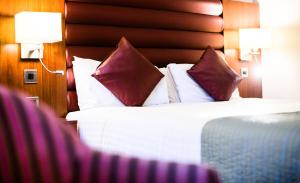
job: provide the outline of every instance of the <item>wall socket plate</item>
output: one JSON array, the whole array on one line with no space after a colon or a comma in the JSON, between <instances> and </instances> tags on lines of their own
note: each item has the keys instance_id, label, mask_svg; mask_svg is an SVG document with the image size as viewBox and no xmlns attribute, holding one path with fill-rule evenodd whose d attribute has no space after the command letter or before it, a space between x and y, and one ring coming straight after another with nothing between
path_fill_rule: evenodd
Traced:
<instances>
[{"instance_id":1,"label":"wall socket plate","mask_svg":"<svg viewBox=\"0 0 300 183\"><path fill-rule=\"evenodd\" d=\"M39 106L39 97L37 96L32 96L30 97L26 97L26 98L34 103L35 103L36 106Z\"/></svg>"},{"instance_id":2,"label":"wall socket plate","mask_svg":"<svg viewBox=\"0 0 300 183\"><path fill-rule=\"evenodd\" d=\"M37 69L24 69L24 83L27 84L36 84L37 82Z\"/></svg>"},{"instance_id":3,"label":"wall socket plate","mask_svg":"<svg viewBox=\"0 0 300 183\"><path fill-rule=\"evenodd\" d=\"M240 74L243 78L247 78L249 73L248 67L241 67L240 70Z\"/></svg>"}]
</instances>

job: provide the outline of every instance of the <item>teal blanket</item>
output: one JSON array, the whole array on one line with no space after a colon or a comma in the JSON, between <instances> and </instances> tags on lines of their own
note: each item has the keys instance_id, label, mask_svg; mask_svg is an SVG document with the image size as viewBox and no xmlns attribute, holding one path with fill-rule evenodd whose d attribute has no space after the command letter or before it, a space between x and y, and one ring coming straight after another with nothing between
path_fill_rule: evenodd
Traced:
<instances>
[{"instance_id":1,"label":"teal blanket","mask_svg":"<svg viewBox=\"0 0 300 183\"><path fill-rule=\"evenodd\" d=\"M294 112L296 113L275 114L256 116L231 117L213 120L207 123L203 130L201 140L202 158L202 162L211 165L217 169L224 183L265 182L282 182L286 183L295 182L300 182L300 112Z\"/></svg>"}]
</instances>

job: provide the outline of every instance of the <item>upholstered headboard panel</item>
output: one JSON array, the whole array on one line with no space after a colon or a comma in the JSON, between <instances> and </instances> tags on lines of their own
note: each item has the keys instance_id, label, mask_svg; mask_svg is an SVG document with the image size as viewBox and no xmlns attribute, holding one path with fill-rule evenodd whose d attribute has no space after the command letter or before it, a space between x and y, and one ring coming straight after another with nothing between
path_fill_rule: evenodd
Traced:
<instances>
[{"instance_id":1,"label":"upholstered headboard panel","mask_svg":"<svg viewBox=\"0 0 300 183\"><path fill-rule=\"evenodd\" d=\"M66 53L68 92L68 112L79 110L77 102L77 98L75 84L72 67L73 56L102 60L111 53L122 36L124 36L145 56L154 64L158 66L164 66L170 63L196 63L202 54L204 49L209 45L222 52L224 44L223 33L222 4L220 0L108 0L66 0L65 11L66 28L65 32L66 42Z\"/></svg>"}]
</instances>

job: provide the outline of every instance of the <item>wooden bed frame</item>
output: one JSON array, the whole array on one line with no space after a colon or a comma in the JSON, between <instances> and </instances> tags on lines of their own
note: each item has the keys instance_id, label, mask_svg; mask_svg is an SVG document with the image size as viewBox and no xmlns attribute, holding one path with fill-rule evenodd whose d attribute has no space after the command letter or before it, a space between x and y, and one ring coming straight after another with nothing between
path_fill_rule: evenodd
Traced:
<instances>
[{"instance_id":1,"label":"wooden bed frame","mask_svg":"<svg viewBox=\"0 0 300 183\"><path fill-rule=\"evenodd\" d=\"M221 0L119 0L66 0L65 9L65 19L66 27L65 32L66 44L67 84L67 110L70 112L79 110L72 66L73 56L95 59L101 61L111 53L122 36L124 36L146 57L155 65L160 67L165 66L169 63L196 63L202 55L205 48L210 45L221 53L224 51L223 27L224 25L222 15L223 8Z\"/></svg>"}]
</instances>

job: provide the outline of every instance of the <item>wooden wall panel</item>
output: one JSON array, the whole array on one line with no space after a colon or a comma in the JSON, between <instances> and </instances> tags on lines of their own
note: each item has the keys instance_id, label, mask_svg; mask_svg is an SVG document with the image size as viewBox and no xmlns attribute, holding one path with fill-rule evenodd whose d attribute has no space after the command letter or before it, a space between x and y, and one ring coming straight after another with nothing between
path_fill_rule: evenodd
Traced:
<instances>
[{"instance_id":1,"label":"wooden wall panel","mask_svg":"<svg viewBox=\"0 0 300 183\"><path fill-rule=\"evenodd\" d=\"M64 0L54 0L56 1L48 0L1 0L0 3L0 72L0 83L9 86L9 87L19 89L28 93L32 96L39 96L40 100L51 106L58 115L62 116L66 114L66 76L53 75L44 70L39 62L33 61L29 61L25 62L20 60L20 44L15 44L14 31L14 15L21 11L36 11L59 12L64 13ZM44 63L51 69L65 70L65 51L64 42L57 43L44 45ZM23 82L23 69L38 69L38 84L29 84L25 85ZM62 32L64 32L64 20L62 15L63 28Z\"/></svg>"},{"instance_id":2,"label":"wooden wall panel","mask_svg":"<svg viewBox=\"0 0 300 183\"><path fill-rule=\"evenodd\" d=\"M34 96L39 96L41 100L48 104L54 109L57 114L63 116L66 112L66 80L65 76L58 76L47 73L38 62L22 62L20 59L20 49L19 45L14 43L14 20L13 15L21 11L41 11L64 12L64 0L0 0L0 7L0 83L7 85L12 88L20 89ZM225 24L224 37L225 35L225 51L226 57L230 65L238 72L241 66L246 66L250 68L249 78L244 80L239 87L242 96L247 97L261 97L261 79L258 79L253 76L253 69L257 63L254 62L244 63L238 61L237 31L239 28L254 27L259 27L259 11L258 4L252 3L245 3L229 0L223 0L224 6L224 13L223 13ZM61 69L65 70L65 53L64 42L45 45L44 58L44 62L52 69ZM26 85L23 84L23 69L37 68L38 72L38 84Z\"/></svg>"},{"instance_id":3,"label":"wooden wall panel","mask_svg":"<svg viewBox=\"0 0 300 183\"><path fill-rule=\"evenodd\" d=\"M239 90L242 97L262 97L262 83L261 78L255 76L255 68L261 65L261 61L260 56L257 57L257 61L243 62L239 61L238 29L243 28L256 28L260 27L259 8L259 3L249 3L241 2L230 0L223 0L224 12L223 10L224 24L224 31L225 55L229 65L235 69L239 73L241 67L248 67L249 71L249 77L243 80L239 86Z\"/></svg>"}]
</instances>

